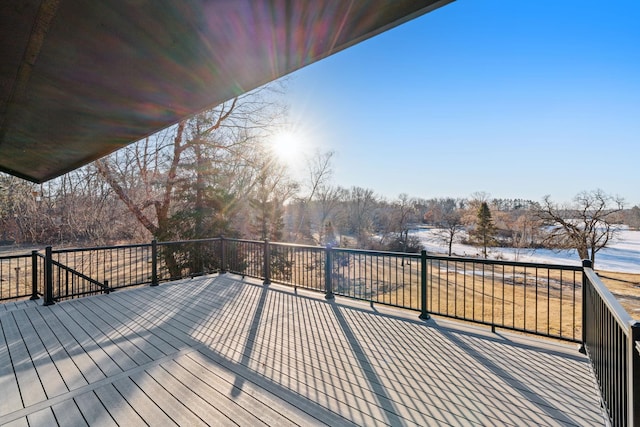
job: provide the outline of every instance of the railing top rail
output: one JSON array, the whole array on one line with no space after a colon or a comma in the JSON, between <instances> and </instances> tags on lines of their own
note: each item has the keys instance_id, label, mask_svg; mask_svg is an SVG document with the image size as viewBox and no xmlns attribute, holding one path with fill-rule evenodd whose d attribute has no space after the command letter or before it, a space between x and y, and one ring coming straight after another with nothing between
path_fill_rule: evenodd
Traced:
<instances>
[{"instance_id":1,"label":"railing top rail","mask_svg":"<svg viewBox=\"0 0 640 427\"><path fill-rule=\"evenodd\" d=\"M398 257L413 258L417 259L421 258L421 253L407 253L399 252L379 251L358 249L354 249L334 247L333 250L336 252L361 253L362 254L382 256L393 256Z\"/></svg>"},{"instance_id":2,"label":"railing top rail","mask_svg":"<svg viewBox=\"0 0 640 427\"><path fill-rule=\"evenodd\" d=\"M264 244L264 240L241 239L231 238L226 238L225 236L224 240L229 241L244 243L260 244ZM269 242L270 244L273 242Z\"/></svg>"},{"instance_id":3,"label":"railing top rail","mask_svg":"<svg viewBox=\"0 0 640 427\"><path fill-rule=\"evenodd\" d=\"M97 250L104 250L123 249L141 247L149 247L152 245L149 243L141 243L139 244L128 244L122 245L102 246L96 247L74 248L70 248L56 249L52 250L52 254L68 253L88 251Z\"/></svg>"},{"instance_id":4,"label":"railing top rail","mask_svg":"<svg viewBox=\"0 0 640 427\"><path fill-rule=\"evenodd\" d=\"M161 241L163 242L158 241L157 244L159 246L165 245L180 244L203 243L217 241L221 240L220 236L213 238L197 239L189 240L167 241ZM149 243L148 246L152 246Z\"/></svg>"},{"instance_id":5,"label":"railing top rail","mask_svg":"<svg viewBox=\"0 0 640 427\"><path fill-rule=\"evenodd\" d=\"M269 242L270 245L275 246L288 247L304 249L324 250L325 248L326 247L313 245L297 244L293 243L273 242ZM265 242L261 242L259 243L263 243Z\"/></svg>"},{"instance_id":6,"label":"railing top rail","mask_svg":"<svg viewBox=\"0 0 640 427\"><path fill-rule=\"evenodd\" d=\"M592 268L584 267L584 273L589 281L598 293L603 301L618 323L622 328L627 336L628 335L630 326L636 322L633 319L604 284Z\"/></svg>"},{"instance_id":7,"label":"railing top rail","mask_svg":"<svg viewBox=\"0 0 640 427\"><path fill-rule=\"evenodd\" d=\"M555 264L510 261L500 260L496 260L477 258L451 257L444 255L433 255L427 254L427 259L455 262L476 263L476 264L497 265L504 265L520 267L542 268L547 269L554 269L572 271L582 271L584 267L577 265Z\"/></svg>"},{"instance_id":8,"label":"railing top rail","mask_svg":"<svg viewBox=\"0 0 640 427\"><path fill-rule=\"evenodd\" d=\"M11 255L0 256L0 260L5 260L21 258L28 258L32 256L31 252L27 254Z\"/></svg>"}]
</instances>

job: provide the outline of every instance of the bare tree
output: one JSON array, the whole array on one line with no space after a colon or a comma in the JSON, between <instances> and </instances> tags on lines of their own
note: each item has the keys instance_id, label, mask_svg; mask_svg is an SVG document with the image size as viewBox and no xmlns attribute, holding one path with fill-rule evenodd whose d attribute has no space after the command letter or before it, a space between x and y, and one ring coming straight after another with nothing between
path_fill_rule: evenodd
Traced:
<instances>
[{"instance_id":1,"label":"bare tree","mask_svg":"<svg viewBox=\"0 0 640 427\"><path fill-rule=\"evenodd\" d=\"M438 223L441 229L439 233L440 238L444 241L448 248L448 255L452 256L452 246L457 236L464 228L462 220L462 216L460 212L455 210L443 215L442 220Z\"/></svg>"},{"instance_id":2,"label":"bare tree","mask_svg":"<svg viewBox=\"0 0 640 427\"><path fill-rule=\"evenodd\" d=\"M572 205L562 207L552 202L549 195L545 196L537 216L550 227L543 242L557 249L576 249L580 259L589 259L595 267L596 253L607 246L614 240L617 230L615 225L624 206L624 202L622 198L610 195L598 189L579 193L575 198Z\"/></svg>"},{"instance_id":3,"label":"bare tree","mask_svg":"<svg viewBox=\"0 0 640 427\"><path fill-rule=\"evenodd\" d=\"M199 238L222 233L233 218L234 209L241 205L247 206L250 194L258 182L264 155L261 145L268 134L270 125L280 118L282 111L267 86L208 110L96 162L96 167L100 174L127 208L150 235L162 240L181 238Z\"/></svg>"},{"instance_id":4,"label":"bare tree","mask_svg":"<svg viewBox=\"0 0 640 427\"><path fill-rule=\"evenodd\" d=\"M166 142L170 134L166 132L144 140L139 143L119 151L111 156L99 160L94 163L98 171L103 178L138 221L153 236L160 239L166 238L169 234L169 228L170 210L177 178L178 168L182 154L187 147L183 138L186 121L182 121L172 129L174 133L170 147Z\"/></svg>"},{"instance_id":5,"label":"bare tree","mask_svg":"<svg viewBox=\"0 0 640 427\"><path fill-rule=\"evenodd\" d=\"M278 164L271 159L267 158L262 166L258 175L255 188L250 199L250 204L254 212L252 229L253 237L263 239L268 239L276 241L281 241L284 227L283 217L284 211L284 203L294 195L298 189L297 183L290 180L284 166Z\"/></svg>"},{"instance_id":6,"label":"bare tree","mask_svg":"<svg viewBox=\"0 0 640 427\"><path fill-rule=\"evenodd\" d=\"M510 234L510 243L514 251L515 260L518 261L520 255L524 249L531 248L535 248L539 243L539 239L541 231L541 222L533 210L520 210L507 213L508 215L503 216L503 222L507 230Z\"/></svg>"},{"instance_id":7,"label":"bare tree","mask_svg":"<svg viewBox=\"0 0 640 427\"><path fill-rule=\"evenodd\" d=\"M411 199L406 193L401 193L393 204L394 211L393 216L394 231L397 233L397 240L400 245L403 252L407 252L409 241L409 224L413 221L415 221L415 216L417 212L415 199Z\"/></svg>"},{"instance_id":8,"label":"bare tree","mask_svg":"<svg viewBox=\"0 0 640 427\"><path fill-rule=\"evenodd\" d=\"M355 186L350 189L347 201L347 209L348 215L347 220L350 231L355 234L357 241L357 245L362 248L366 246L369 240L372 223L372 209L376 202L376 198L374 194L373 190Z\"/></svg>"},{"instance_id":9,"label":"bare tree","mask_svg":"<svg viewBox=\"0 0 640 427\"><path fill-rule=\"evenodd\" d=\"M305 221L309 221L309 205L316 195L327 183L330 178L332 173L331 162L335 152L331 151L323 152L318 151L311 158L307 159L307 178L303 185L309 190L307 196L299 201L299 219L295 234L297 241L302 237L311 238L311 234L310 226L305 227ZM322 236L322 229L325 227L323 221L318 227L318 234ZM302 234L303 227L307 230Z\"/></svg>"},{"instance_id":10,"label":"bare tree","mask_svg":"<svg viewBox=\"0 0 640 427\"><path fill-rule=\"evenodd\" d=\"M319 236L319 243L324 244L330 243L335 244L334 240L335 236L335 224L339 224L344 222L344 212L340 208L341 204L347 199L348 190L338 186L320 185L317 190L316 197L318 224L320 225L318 232Z\"/></svg>"}]
</instances>

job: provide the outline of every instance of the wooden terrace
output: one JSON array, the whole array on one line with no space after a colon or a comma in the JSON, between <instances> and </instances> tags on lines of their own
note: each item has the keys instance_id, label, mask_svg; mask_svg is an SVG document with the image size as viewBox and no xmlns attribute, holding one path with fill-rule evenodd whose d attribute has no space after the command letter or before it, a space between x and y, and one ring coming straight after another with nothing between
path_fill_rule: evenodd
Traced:
<instances>
[{"instance_id":1,"label":"wooden terrace","mask_svg":"<svg viewBox=\"0 0 640 427\"><path fill-rule=\"evenodd\" d=\"M322 295L229 275L214 275L61 302L48 307L36 302L10 303L0 313L0 391L0 425L22 426L81 425L348 425L604 425L599 398L588 359L578 352L576 346L508 334L492 334L488 329L452 321L417 319L416 313L376 306L341 298L327 302Z\"/></svg>"}]
</instances>

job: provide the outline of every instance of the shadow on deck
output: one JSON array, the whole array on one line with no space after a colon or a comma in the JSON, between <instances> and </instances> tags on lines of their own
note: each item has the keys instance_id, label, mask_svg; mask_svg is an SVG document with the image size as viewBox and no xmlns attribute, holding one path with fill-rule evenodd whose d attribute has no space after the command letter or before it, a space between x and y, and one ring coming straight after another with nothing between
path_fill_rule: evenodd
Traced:
<instances>
[{"instance_id":1,"label":"shadow on deck","mask_svg":"<svg viewBox=\"0 0 640 427\"><path fill-rule=\"evenodd\" d=\"M571 345L507 334L495 334L471 325L439 320L419 321L414 312L375 307L345 299L328 302L319 295L223 274L67 301L48 307L29 305L24 308L0 312L0 388L4 395L0 402L0 424L21 425L192 425L196 424L263 425L604 425L599 399L588 361Z\"/></svg>"}]
</instances>

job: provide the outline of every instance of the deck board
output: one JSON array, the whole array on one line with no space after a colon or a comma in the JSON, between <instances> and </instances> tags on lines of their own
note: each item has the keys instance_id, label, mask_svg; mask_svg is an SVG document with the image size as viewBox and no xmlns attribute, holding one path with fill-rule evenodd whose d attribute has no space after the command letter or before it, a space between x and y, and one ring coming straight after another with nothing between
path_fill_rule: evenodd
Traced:
<instances>
[{"instance_id":1,"label":"deck board","mask_svg":"<svg viewBox=\"0 0 640 427\"><path fill-rule=\"evenodd\" d=\"M173 422L179 425L205 425L205 423L192 412L184 403L169 392L165 388L146 372L142 372L131 377L134 383L160 407L161 407Z\"/></svg>"},{"instance_id":2,"label":"deck board","mask_svg":"<svg viewBox=\"0 0 640 427\"><path fill-rule=\"evenodd\" d=\"M45 408L41 410L30 414L29 414L27 418L29 425L43 426L48 425L50 426L58 424L51 408Z\"/></svg>"},{"instance_id":3,"label":"deck board","mask_svg":"<svg viewBox=\"0 0 640 427\"><path fill-rule=\"evenodd\" d=\"M79 359L86 359L84 352L77 356L71 356L65 347L61 342L59 337L47 322L43 315L47 311L33 310L27 316L38 333L48 353L55 365L56 370L61 373L62 378L69 390L77 389L88 384L79 367L78 363L83 364Z\"/></svg>"},{"instance_id":4,"label":"deck board","mask_svg":"<svg viewBox=\"0 0 640 427\"><path fill-rule=\"evenodd\" d=\"M4 323L3 319L8 316L0 316L0 326L2 334L2 340L0 343L0 389L4 395L0 402L0 416L8 413L23 406L17 379L15 375L11 357L9 352L7 336L4 332Z\"/></svg>"},{"instance_id":5,"label":"deck board","mask_svg":"<svg viewBox=\"0 0 640 427\"><path fill-rule=\"evenodd\" d=\"M0 302L0 313L2 313L17 310L21 310L30 307L38 305L42 303L42 299L36 300L31 300L26 298L18 301L9 301L3 302L5 303Z\"/></svg>"},{"instance_id":6,"label":"deck board","mask_svg":"<svg viewBox=\"0 0 640 427\"><path fill-rule=\"evenodd\" d=\"M51 406L57 421L60 426L78 426L88 425L76 403L72 398L61 403Z\"/></svg>"},{"instance_id":7,"label":"deck board","mask_svg":"<svg viewBox=\"0 0 640 427\"><path fill-rule=\"evenodd\" d=\"M8 348L23 404L26 406L46 399L46 395L41 383L35 366L21 335L14 318L14 313L10 312L7 316L3 316L2 321L2 325L5 339L8 344Z\"/></svg>"},{"instance_id":8,"label":"deck board","mask_svg":"<svg viewBox=\"0 0 640 427\"><path fill-rule=\"evenodd\" d=\"M40 337L29 320L24 311L13 311L14 319L20 330L23 342L25 343L45 393L48 398L49 398L68 392L68 389L57 369L55 369L54 363L44 345Z\"/></svg>"},{"instance_id":9,"label":"deck board","mask_svg":"<svg viewBox=\"0 0 640 427\"><path fill-rule=\"evenodd\" d=\"M129 404L140 416L144 420L151 426L164 426L177 425L167 415L152 399L139 389L137 385L129 378L124 378L114 382L113 385L121 395L126 396Z\"/></svg>"},{"instance_id":10,"label":"deck board","mask_svg":"<svg viewBox=\"0 0 640 427\"><path fill-rule=\"evenodd\" d=\"M221 274L68 301L49 306L26 304L22 310L0 311L0 384L8 396L0 401L0 424L33 425L208 425L416 425L604 425L597 393L587 360L575 348L561 343L507 334L492 334L484 328L440 320L420 321L414 313L341 299L328 303L321 295Z\"/></svg>"},{"instance_id":11,"label":"deck board","mask_svg":"<svg viewBox=\"0 0 640 427\"><path fill-rule=\"evenodd\" d=\"M100 400L94 392L88 392L75 397L74 399L83 417L89 425L110 426L117 426L115 421L107 409L103 405Z\"/></svg>"},{"instance_id":12,"label":"deck board","mask_svg":"<svg viewBox=\"0 0 640 427\"><path fill-rule=\"evenodd\" d=\"M128 338L126 333L121 333L117 328L118 324L112 319L107 317L106 314L93 307L93 311L85 306L85 301L80 300L74 305L78 314L82 315L85 320L82 324L83 328L88 335L94 337L103 337L96 342L102 347L108 349L108 353L110 357L118 366L122 371L127 370L148 362L153 359L138 351L135 345L136 337ZM62 304L63 309L69 305Z\"/></svg>"},{"instance_id":13,"label":"deck board","mask_svg":"<svg viewBox=\"0 0 640 427\"><path fill-rule=\"evenodd\" d=\"M144 421L127 401L112 384L108 384L95 390L95 394L102 404L108 411L114 419L116 423L122 426L130 426L145 425Z\"/></svg>"}]
</instances>

